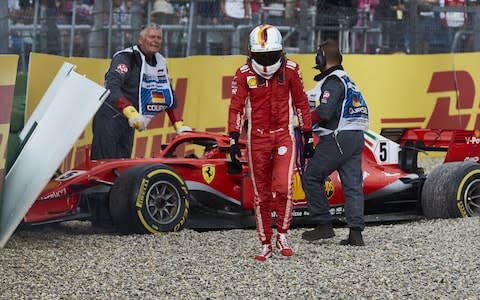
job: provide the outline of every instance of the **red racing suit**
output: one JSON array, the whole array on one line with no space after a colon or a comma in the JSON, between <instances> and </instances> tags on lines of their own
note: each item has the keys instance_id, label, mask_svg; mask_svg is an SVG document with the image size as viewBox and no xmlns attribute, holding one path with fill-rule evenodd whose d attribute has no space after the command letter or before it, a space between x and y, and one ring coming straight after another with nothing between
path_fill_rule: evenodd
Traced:
<instances>
[{"instance_id":1,"label":"red racing suit","mask_svg":"<svg viewBox=\"0 0 480 300\"><path fill-rule=\"evenodd\" d=\"M302 132L311 132L311 120L307 97L304 91L302 76L298 64L284 57L282 65L270 79L265 79L256 74L248 61L237 70L232 82L232 96L229 109L228 132L240 132L244 115L248 122L247 139L249 162L255 195L254 206L258 236L262 244L270 244L272 235L272 210L276 215L276 225L278 233L287 233L292 219L292 187L295 158L295 139L293 131L294 114L298 117L298 122ZM250 103L246 108L246 102Z\"/></svg>"}]
</instances>

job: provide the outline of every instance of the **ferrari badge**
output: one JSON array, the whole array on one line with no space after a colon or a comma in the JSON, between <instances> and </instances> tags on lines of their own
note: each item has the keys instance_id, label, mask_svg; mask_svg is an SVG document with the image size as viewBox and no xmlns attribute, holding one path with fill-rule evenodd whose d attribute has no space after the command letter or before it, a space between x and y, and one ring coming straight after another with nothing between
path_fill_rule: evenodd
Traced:
<instances>
[{"instance_id":1,"label":"ferrari badge","mask_svg":"<svg viewBox=\"0 0 480 300\"><path fill-rule=\"evenodd\" d=\"M212 182L215 176L215 165L211 164L207 164L202 166L202 175L205 181L209 184Z\"/></svg>"}]
</instances>

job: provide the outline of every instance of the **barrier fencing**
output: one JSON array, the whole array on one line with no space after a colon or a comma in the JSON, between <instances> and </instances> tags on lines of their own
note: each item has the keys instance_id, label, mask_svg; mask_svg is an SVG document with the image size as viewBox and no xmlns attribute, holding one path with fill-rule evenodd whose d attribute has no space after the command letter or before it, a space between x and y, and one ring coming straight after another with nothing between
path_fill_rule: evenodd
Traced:
<instances>
[{"instance_id":1,"label":"barrier fencing","mask_svg":"<svg viewBox=\"0 0 480 300\"><path fill-rule=\"evenodd\" d=\"M167 57L184 57L192 55L224 55L247 54L248 33L257 23L266 22L277 25L284 37L285 49L286 53L307 53L314 52L319 42L327 38L337 39L343 53L384 53L401 52L418 54L425 53L469 52L480 50L480 6L452 7L431 7L427 18L415 1L411 1L402 19L383 16L377 11L374 15L370 8L339 8L332 13L320 10L314 4L318 1L300 1L301 6L295 8L293 16L286 5L270 5L262 7L260 12L248 19L233 19L216 10L206 11L200 9L202 1L158 0L142 1L146 4L142 8L139 1L132 1L132 6L127 9L114 4L119 1L107 0L96 0L86 17L84 11L80 17L77 1L73 1L69 14L59 15L59 7L41 6L39 1L34 1L30 16L19 18L10 12L8 29L9 41L9 52L20 54L19 71L27 71L28 56L31 51L66 56L109 58L117 51L134 44L142 27L147 23L154 22L163 26L164 40L161 52ZM456 27L443 27L440 14L462 11L466 17L462 26Z\"/></svg>"}]
</instances>

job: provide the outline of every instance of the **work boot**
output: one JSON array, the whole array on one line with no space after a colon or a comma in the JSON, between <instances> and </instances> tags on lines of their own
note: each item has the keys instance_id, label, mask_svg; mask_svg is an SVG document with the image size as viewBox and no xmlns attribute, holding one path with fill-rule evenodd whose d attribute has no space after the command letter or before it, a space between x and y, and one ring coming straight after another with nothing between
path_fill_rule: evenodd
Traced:
<instances>
[{"instance_id":1,"label":"work boot","mask_svg":"<svg viewBox=\"0 0 480 300\"><path fill-rule=\"evenodd\" d=\"M332 224L319 224L315 229L308 231L306 231L302 233L302 239L309 241L315 241L321 239L326 239L334 237L335 235Z\"/></svg>"},{"instance_id":2,"label":"work boot","mask_svg":"<svg viewBox=\"0 0 480 300\"><path fill-rule=\"evenodd\" d=\"M360 246L365 246L362 235L361 230L360 228L350 228L349 235L347 239L340 241L340 245L345 245Z\"/></svg>"},{"instance_id":3,"label":"work boot","mask_svg":"<svg viewBox=\"0 0 480 300\"><path fill-rule=\"evenodd\" d=\"M261 248L261 250L260 254L256 255L255 258L256 260L261 261L265 261L272 256L272 245L270 244L263 244Z\"/></svg>"},{"instance_id":4,"label":"work boot","mask_svg":"<svg viewBox=\"0 0 480 300\"><path fill-rule=\"evenodd\" d=\"M282 256L292 256L293 254L293 250L288 244L287 235L282 233L279 233L278 235L277 233L276 246L279 249Z\"/></svg>"}]
</instances>

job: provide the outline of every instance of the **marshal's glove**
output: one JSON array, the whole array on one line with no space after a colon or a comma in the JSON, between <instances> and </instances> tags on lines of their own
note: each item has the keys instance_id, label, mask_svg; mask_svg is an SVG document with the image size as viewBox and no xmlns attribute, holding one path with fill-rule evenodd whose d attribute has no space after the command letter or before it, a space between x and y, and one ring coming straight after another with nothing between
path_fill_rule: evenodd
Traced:
<instances>
[{"instance_id":1,"label":"marshal's glove","mask_svg":"<svg viewBox=\"0 0 480 300\"><path fill-rule=\"evenodd\" d=\"M311 132L306 132L303 134L304 140L304 157L306 158L312 158L315 152L314 146L314 142L313 137Z\"/></svg>"},{"instance_id":2,"label":"marshal's glove","mask_svg":"<svg viewBox=\"0 0 480 300\"><path fill-rule=\"evenodd\" d=\"M145 130L146 126L144 125L146 124L144 119L138 112L136 108L130 105L130 106L125 107L122 112L123 112L124 116L128 119L129 125L129 126L141 131Z\"/></svg>"},{"instance_id":3,"label":"marshal's glove","mask_svg":"<svg viewBox=\"0 0 480 300\"><path fill-rule=\"evenodd\" d=\"M241 157L241 153L240 148L238 144L239 137L239 133L237 132L231 132L229 133L230 139L230 146L229 151L231 162L238 165L242 165L241 164L238 158Z\"/></svg>"},{"instance_id":4,"label":"marshal's glove","mask_svg":"<svg viewBox=\"0 0 480 300\"><path fill-rule=\"evenodd\" d=\"M174 127L175 129L177 134L181 134L185 132L189 132L193 129L188 126L184 125L182 121L177 121L174 123Z\"/></svg>"}]
</instances>

